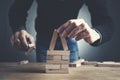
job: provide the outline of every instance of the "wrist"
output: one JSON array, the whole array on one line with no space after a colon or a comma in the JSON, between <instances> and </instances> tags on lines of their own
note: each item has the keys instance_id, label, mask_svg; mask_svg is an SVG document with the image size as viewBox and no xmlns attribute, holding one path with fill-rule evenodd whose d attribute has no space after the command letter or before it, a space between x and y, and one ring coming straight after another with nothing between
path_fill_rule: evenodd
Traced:
<instances>
[{"instance_id":1,"label":"wrist","mask_svg":"<svg viewBox=\"0 0 120 80\"><path fill-rule=\"evenodd\" d=\"M24 27L19 27L14 30L13 29L13 33L14 33L18 32L22 30L26 30L27 29L23 26Z\"/></svg>"},{"instance_id":2,"label":"wrist","mask_svg":"<svg viewBox=\"0 0 120 80\"><path fill-rule=\"evenodd\" d=\"M98 46L102 41L102 36L100 32L96 29L95 28L92 30L96 31L97 35L97 39L92 43L89 44L93 46Z\"/></svg>"},{"instance_id":3,"label":"wrist","mask_svg":"<svg viewBox=\"0 0 120 80\"><path fill-rule=\"evenodd\" d=\"M102 37L100 35L96 30L92 29L92 34L91 32L92 38L92 43L90 44L92 44L100 39Z\"/></svg>"}]
</instances>

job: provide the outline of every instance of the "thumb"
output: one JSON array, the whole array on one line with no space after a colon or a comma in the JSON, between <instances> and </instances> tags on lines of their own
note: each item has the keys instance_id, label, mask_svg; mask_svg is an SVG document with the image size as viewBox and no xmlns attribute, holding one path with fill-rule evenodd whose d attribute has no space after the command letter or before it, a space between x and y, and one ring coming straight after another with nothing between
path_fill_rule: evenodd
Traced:
<instances>
[{"instance_id":1,"label":"thumb","mask_svg":"<svg viewBox=\"0 0 120 80\"><path fill-rule=\"evenodd\" d=\"M35 42L33 37L32 36L28 36L27 38L29 46L27 47L31 48L31 47L35 48Z\"/></svg>"}]
</instances>

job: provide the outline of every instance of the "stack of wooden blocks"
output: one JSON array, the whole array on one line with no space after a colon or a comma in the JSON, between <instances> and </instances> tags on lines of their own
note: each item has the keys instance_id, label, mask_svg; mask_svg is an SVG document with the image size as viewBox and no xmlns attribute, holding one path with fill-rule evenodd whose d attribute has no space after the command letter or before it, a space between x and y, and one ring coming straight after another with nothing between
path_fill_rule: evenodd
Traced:
<instances>
[{"instance_id":1,"label":"stack of wooden blocks","mask_svg":"<svg viewBox=\"0 0 120 80\"><path fill-rule=\"evenodd\" d=\"M69 71L69 59L70 51L68 49L67 43L64 37L63 39L60 35L61 42L63 46L63 50L54 50L54 49L58 35L57 31L55 29L54 31L50 45L49 50L47 52L47 61L45 62L47 62L45 67L46 71L45 69L46 73L68 73Z\"/></svg>"}]
</instances>

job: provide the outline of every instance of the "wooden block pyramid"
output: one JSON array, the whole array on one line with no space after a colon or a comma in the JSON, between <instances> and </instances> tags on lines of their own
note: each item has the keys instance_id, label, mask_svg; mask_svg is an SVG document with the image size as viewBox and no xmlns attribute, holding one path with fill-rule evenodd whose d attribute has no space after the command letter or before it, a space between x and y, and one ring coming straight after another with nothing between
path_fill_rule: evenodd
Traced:
<instances>
[{"instance_id":1,"label":"wooden block pyramid","mask_svg":"<svg viewBox=\"0 0 120 80\"><path fill-rule=\"evenodd\" d=\"M46 63L47 61L45 68L45 72L48 73L68 73L69 72L68 67L69 69L69 59L70 51L68 49L67 43L65 39L66 38L63 38L59 35L58 34L57 30L55 29L53 33L52 39L50 45L49 50L47 50L47 59ZM63 48L63 50L54 50L54 49L56 42L56 41L58 37L60 37Z\"/></svg>"}]
</instances>

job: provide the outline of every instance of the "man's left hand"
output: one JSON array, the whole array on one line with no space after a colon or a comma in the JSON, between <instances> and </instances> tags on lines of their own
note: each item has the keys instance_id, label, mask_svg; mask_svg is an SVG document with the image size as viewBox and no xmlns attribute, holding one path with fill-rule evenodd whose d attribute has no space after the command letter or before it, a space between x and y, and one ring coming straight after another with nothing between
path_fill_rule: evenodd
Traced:
<instances>
[{"instance_id":1,"label":"man's left hand","mask_svg":"<svg viewBox=\"0 0 120 80\"><path fill-rule=\"evenodd\" d=\"M74 36L77 41L83 39L90 44L91 44L98 40L99 38L100 40L100 36L98 32L97 32L93 29L82 19L73 19L69 20L65 23L62 25L57 29L58 33L60 33L61 36L65 38L67 37L70 38L74 38Z\"/></svg>"}]
</instances>

